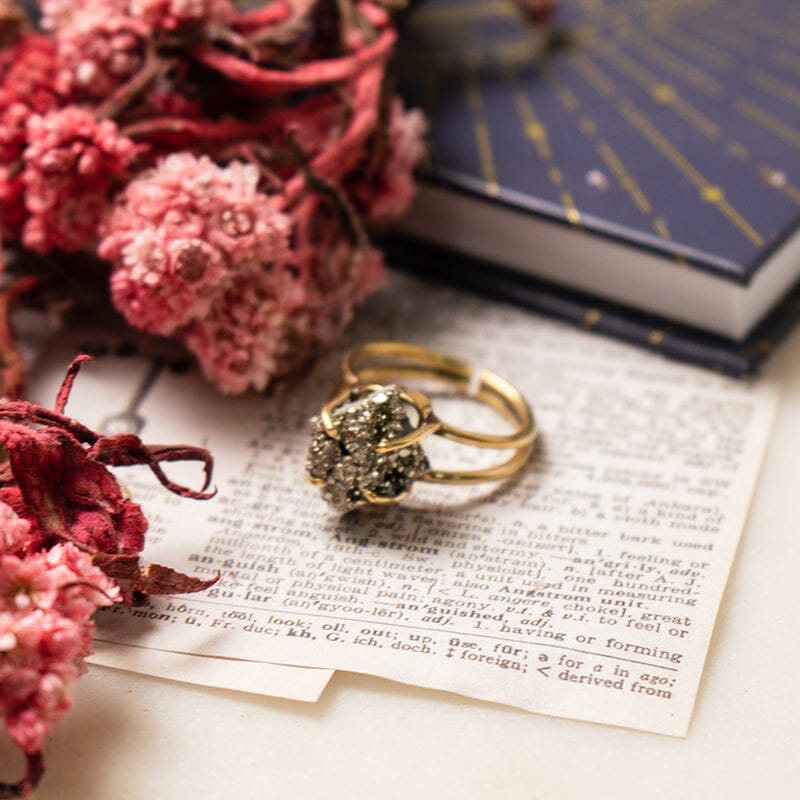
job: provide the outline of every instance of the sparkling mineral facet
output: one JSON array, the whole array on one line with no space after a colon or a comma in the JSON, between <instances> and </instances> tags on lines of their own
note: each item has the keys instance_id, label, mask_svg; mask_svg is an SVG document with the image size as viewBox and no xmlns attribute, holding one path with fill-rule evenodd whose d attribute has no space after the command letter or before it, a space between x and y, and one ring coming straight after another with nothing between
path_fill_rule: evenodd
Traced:
<instances>
[{"instance_id":1,"label":"sparkling mineral facet","mask_svg":"<svg viewBox=\"0 0 800 800\"><path fill-rule=\"evenodd\" d=\"M386 453L376 453L376 446L380 441L396 439L411 432L414 428L406 412L397 386L386 386L359 399L341 406L334 411L332 417L340 438L334 439L328 435L319 417L311 419L312 439L306 462L307 473L314 482L319 483L324 497L334 508L343 513L369 503L367 495L389 500L398 498L409 491L414 480L422 476L430 466L421 446L417 445Z\"/></svg>"}]
</instances>

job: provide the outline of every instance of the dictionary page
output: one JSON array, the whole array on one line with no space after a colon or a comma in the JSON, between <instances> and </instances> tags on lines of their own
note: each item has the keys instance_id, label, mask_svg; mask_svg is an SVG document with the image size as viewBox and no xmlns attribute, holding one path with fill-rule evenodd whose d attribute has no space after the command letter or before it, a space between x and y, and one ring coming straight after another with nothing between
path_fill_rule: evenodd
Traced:
<instances>
[{"instance_id":1,"label":"dictionary page","mask_svg":"<svg viewBox=\"0 0 800 800\"><path fill-rule=\"evenodd\" d=\"M143 423L137 407L161 370L179 366L168 359L155 361L139 357L130 336L109 334L107 330L86 330L78 336L60 336L57 341L47 341L45 321L39 317L19 331L26 345L32 374L25 397L48 408L52 406L67 365L81 351L97 353L96 361L84 369L74 386L68 412L95 429L119 432L139 432ZM101 641L95 637L93 654L86 659L90 663L187 683L310 702L318 700L333 674L332 670L303 668L253 661L229 660ZM167 490L150 486L154 499L158 491L168 494ZM124 482L126 470L119 470L118 477Z\"/></svg>"},{"instance_id":2,"label":"dictionary page","mask_svg":"<svg viewBox=\"0 0 800 800\"><path fill-rule=\"evenodd\" d=\"M156 598L142 610L113 609L101 615L101 638L123 643L211 655L358 671L544 713L680 736L686 734L720 600L744 522L777 403L771 386L738 382L453 290L394 275L388 287L368 303L352 333L351 341L392 338L420 343L497 372L518 385L533 406L542 436L529 466L512 482L466 488L418 484L403 505L337 516L303 478L309 419L327 399L337 376L337 357L331 356L311 377L271 397L221 398L199 375L162 369L151 377L138 407L144 440L193 442L207 446L215 454L217 497L203 504L168 495L144 472L126 472L128 485L154 522L146 557L200 575L222 574L218 584L205 593L179 598ZM494 414L472 401L455 399L439 391L432 395L436 412L453 423L487 431ZM464 468L503 456L434 439L425 447L435 467ZM180 468L173 476L190 481L190 470Z\"/></svg>"},{"instance_id":3,"label":"dictionary page","mask_svg":"<svg viewBox=\"0 0 800 800\"><path fill-rule=\"evenodd\" d=\"M317 702L334 672L329 670L286 666L261 662L178 653L146 647L105 642L95 639L94 654L87 659L89 663L175 681L197 685L307 702Z\"/></svg>"}]
</instances>

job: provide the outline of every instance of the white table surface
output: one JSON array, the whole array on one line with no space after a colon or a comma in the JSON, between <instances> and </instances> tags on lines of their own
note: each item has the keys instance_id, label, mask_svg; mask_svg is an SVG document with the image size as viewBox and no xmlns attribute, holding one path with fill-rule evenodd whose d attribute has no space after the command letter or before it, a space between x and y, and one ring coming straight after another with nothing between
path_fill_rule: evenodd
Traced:
<instances>
[{"instance_id":1,"label":"white table surface","mask_svg":"<svg viewBox=\"0 0 800 800\"><path fill-rule=\"evenodd\" d=\"M337 673L319 703L313 705L190 686L93 666L75 689L75 706L46 745L48 771L37 795L38 800L228 800L312 798L494 798L550 800L669 798L714 800L758 797L768 800L800 799L800 635L800 330L773 359L764 378L783 381L784 395L755 499L720 612L689 735L680 739L548 717L360 675ZM22 762L6 743L0 744L3 778L14 777Z\"/></svg>"}]
</instances>

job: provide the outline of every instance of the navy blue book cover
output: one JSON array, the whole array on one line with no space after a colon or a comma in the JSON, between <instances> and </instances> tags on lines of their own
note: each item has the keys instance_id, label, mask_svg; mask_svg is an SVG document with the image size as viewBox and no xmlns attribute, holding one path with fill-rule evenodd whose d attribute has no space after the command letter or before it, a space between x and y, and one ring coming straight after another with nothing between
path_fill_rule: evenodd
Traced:
<instances>
[{"instance_id":1,"label":"navy blue book cover","mask_svg":"<svg viewBox=\"0 0 800 800\"><path fill-rule=\"evenodd\" d=\"M800 223L800 5L794 0L661 1L645 0L559 0L552 44L545 56L539 52L541 35L525 23L511 0L421 0L407 18L401 43L400 80L407 99L424 107L432 122L430 179L467 192L661 252L745 284L761 263Z\"/></svg>"},{"instance_id":2,"label":"navy blue book cover","mask_svg":"<svg viewBox=\"0 0 800 800\"><path fill-rule=\"evenodd\" d=\"M408 102L423 107L431 122L431 159L424 180L519 209L656 252L685 264L745 285L777 246L800 226L800 5L793 0L657 0L560 0L548 43L524 20L511 0L420 0L405 21L398 67L399 85ZM749 373L797 313L797 302L785 301L745 343L736 343L606 304L601 312L609 333L647 344L658 343L665 352L735 374ZM549 312L580 322L600 311L591 298L509 273L493 274L473 262L451 273L472 286L541 309L543 293L550 292ZM411 261L409 248L399 244L395 255Z\"/></svg>"}]
</instances>

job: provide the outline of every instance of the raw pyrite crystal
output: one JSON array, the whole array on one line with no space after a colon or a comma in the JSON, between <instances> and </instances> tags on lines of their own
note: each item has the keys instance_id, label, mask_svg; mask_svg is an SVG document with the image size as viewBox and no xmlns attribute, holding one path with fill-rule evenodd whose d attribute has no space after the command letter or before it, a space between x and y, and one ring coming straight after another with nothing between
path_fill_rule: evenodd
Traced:
<instances>
[{"instance_id":1,"label":"raw pyrite crystal","mask_svg":"<svg viewBox=\"0 0 800 800\"><path fill-rule=\"evenodd\" d=\"M370 497L382 500L396 500L408 493L414 480L419 478L429 469L429 463L420 445L411 445L400 450L384 453L375 452L377 444L383 440L396 439L411 432L414 428L407 416L398 386L386 386L359 399L341 406L333 412L332 417L339 439L330 437L319 417L311 418L312 438L306 463L307 474L314 483L320 486L324 498L337 510L343 513L374 501Z\"/></svg>"}]
</instances>

